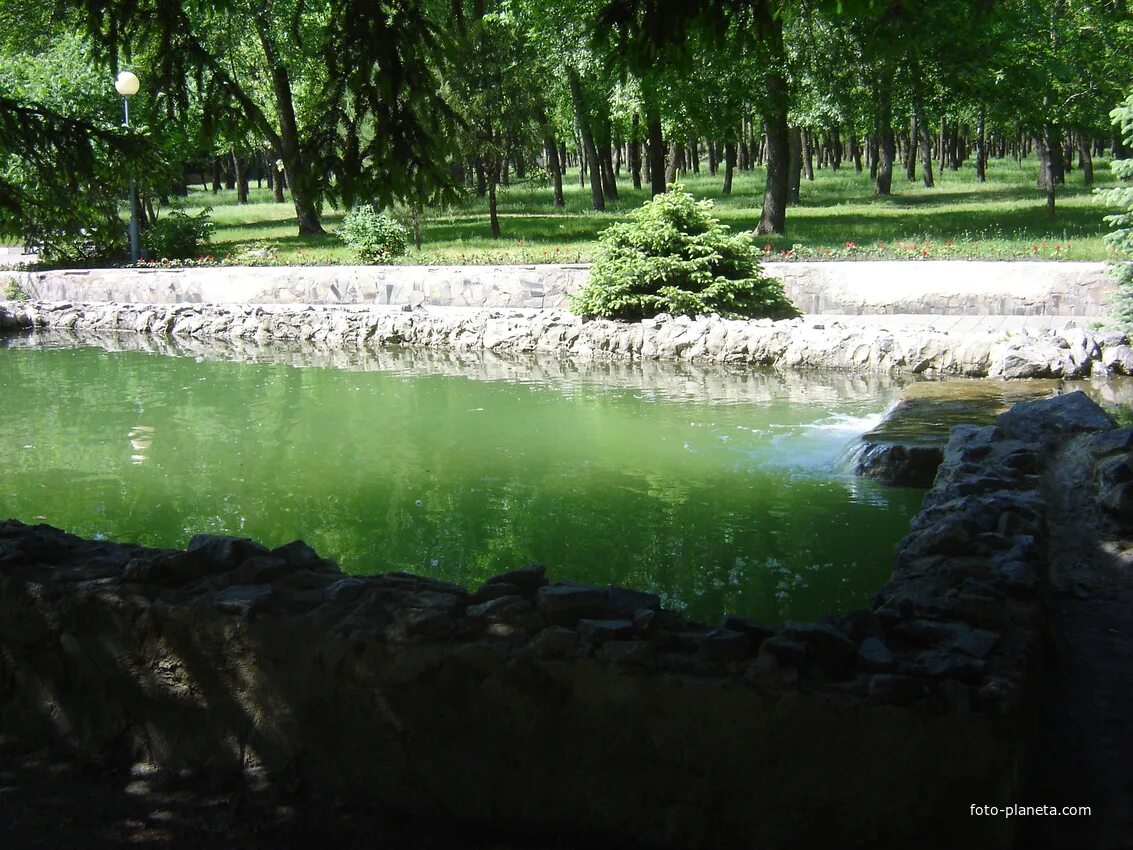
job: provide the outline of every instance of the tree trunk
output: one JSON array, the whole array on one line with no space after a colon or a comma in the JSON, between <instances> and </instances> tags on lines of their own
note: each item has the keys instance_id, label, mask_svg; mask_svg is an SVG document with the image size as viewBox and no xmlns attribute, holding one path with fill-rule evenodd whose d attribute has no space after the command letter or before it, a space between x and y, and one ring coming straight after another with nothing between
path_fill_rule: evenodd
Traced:
<instances>
[{"instance_id":1,"label":"tree trunk","mask_svg":"<svg viewBox=\"0 0 1133 850\"><path fill-rule=\"evenodd\" d=\"M919 145L918 123L915 115L910 118L908 136L908 142L905 149L904 158L907 179L911 182L916 181L916 175L917 157Z\"/></svg>"},{"instance_id":2,"label":"tree trunk","mask_svg":"<svg viewBox=\"0 0 1133 850\"><path fill-rule=\"evenodd\" d=\"M232 155L233 168L235 177L235 186L237 193L237 203L245 206L248 202L248 177L246 167L246 162L240 158L234 149Z\"/></svg>"},{"instance_id":3,"label":"tree trunk","mask_svg":"<svg viewBox=\"0 0 1133 850\"><path fill-rule=\"evenodd\" d=\"M870 168L870 181L876 181L878 175L879 157L879 136L875 133L870 135L867 141L867 158Z\"/></svg>"},{"instance_id":4,"label":"tree trunk","mask_svg":"<svg viewBox=\"0 0 1133 850\"><path fill-rule=\"evenodd\" d=\"M697 141L693 141L691 145L689 153L691 161L693 173L698 175L700 171L700 155L699 146Z\"/></svg>"},{"instance_id":5,"label":"tree trunk","mask_svg":"<svg viewBox=\"0 0 1133 850\"><path fill-rule=\"evenodd\" d=\"M1080 132L1076 134L1076 138L1083 175L1083 185L1089 187L1093 185L1094 181L1094 175L1093 164L1090 147L1089 138L1085 132Z\"/></svg>"},{"instance_id":6,"label":"tree trunk","mask_svg":"<svg viewBox=\"0 0 1133 850\"><path fill-rule=\"evenodd\" d=\"M663 139L660 113L658 108L650 99L646 104L646 118L648 135L649 167L652 195L664 194L666 190L665 175L665 148Z\"/></svg>"},{"instance_id":7,"label":"tree trunk","mask_svg":"<svg viewBox=\"0 0 1133 850\"><path fill-rule=\"evenodd\" d=\"M812 137L809 129L802 129L802 167L805 178L810 182L814 182L813 152Z\"/></svg>"},{"instance_id":8,"label":"tree trunk","mask_svg":"<svg viewBox=\"0 0 1133 850\"><path fill-rule=\"evenodd\" d=\"M321 203L318 190L318 177L308 171L302 155L288 72L281 64L271 69L272 81L280 128L279 139L281 148L277 153L283 164L295 209L300 235L326 233L321 225Z\"/></svg>"},{"instance_id":9,"label":"tree trunk","mask_svg":"<svg viewBox=\"0 0 1133 850\"><path fill-rule=\"evenodd\" d=\"M614 201L618 201L618 193L616 177L614 170L611 144L607 142L600 152L600 162L602 181L602 186L605 198Z\"/></svg>"},{"instance_id":10,"label":"tree trunk","mask_svg":"<svg viewBox=\"0 0 1133 850\"><path fill-rule=\"evenodd\" d=\"M938 149L939 172L942 174L946 167L947 161L948 135L948 124L946 116L942 115Z\"/></svg>"},{"instance_id":11,"label":"tree trunk","mask_svg":"<svg viewBox=\"0 0 1133 850\"><path fill-rule=\"evenodd\" d=\"M737 161L737 144L730 140L725 143L725 173L722 194L731 194L734 173Z\"/></svg>"},{"instance_id":12,"label":"tree trunk","mask_svg":"<svg viewBox=\"0 0 1133 850\"><path fill-rule=\"evenodd\" d=\"M849 154L854 163L855 173L863 173L862 150L857 133L852 130L849 141Z\"/></svg>"},{"instance_id":13,"label":"tree trunk","mask_svg":"<svg viewBox=\"0 0 1133 850\"><path fill-rule=\"evenodd\" d=\"M565 205L563 192L562 175L562 165L559 158L558 148L554 136L554 132L544 112L540 112L539 116L542 129L547 172L552 182L553 200L553 206L560 209Z\"/></svg>"},{"instance_id":14,"label":"tree trunk","mask_svg":"<svg viewBox=\"0 0 1133 850\"><path fill-rule=\"evenodd\" d=\"M683 145L674 142L671 146L669 152L668 161L665 173L666 186L676 184L678 171L681 166L683 157Z\"/></svg>"},{"instance_id":15,"label":"tree trunk","mask_svg":"<svg viewBox=\"0 0 1133 850\"><path fill-rule=\"evenodd\" d=\"M977 181L981 183L986 182L987 151L986 136L986 126L985 117L981 111L978 121L977 128L976 151L976 171Z\"/></svg>"},{"instance_id":16,"label":"tree trunk","mask_svg":"<svg viewBox=\"0 0 1133 850\"><path fill-rule=\"evenodd\" d=\"M487 194L488 188L488 181L484 162L481 156L477 156L474 160L473 167L475 178L475 192L477 197L482 198Z\"/></svg>"},{"instance_id":17,"label":"tree trunk","mask_svg":"<svg viewBox=\"0 0 1133 850\"><path fill-rule=\"evenodd\" d=\"M800 202L801 191L802 151L802 133L799 126L790 128L789 145L789 171L788 202L789 206L798 206ZM858 166L860 171L860 160Z\"/></svg>"},{"instance_id":18,"label":"tree trunk","mask_svg":"<svg viewBox=\"0 0 1133 850\"><path fill-rule=\"evenodd\" d=\"M219 156L214 156L212 162L212 192L214 195L219 193L222 185L223 171L221 161Z\"/></svg>"},{"instance_id":19,"label":"tree trunk","mask_svg":"<svg viewBox=\"0 0 1133 850\"><path fill-rule=\"evenodd\" d=\"M641 128L640 123L640 116L638 112L634 112L632 118L632 136L629 151L629 165L635 190L640 190L642 186Z\"/></svg>"},{"instance_id":20,"label":"tree trunk","mask_svg":"<svg viewBox=\"0 0 1133 850\"><path fill-rule=\"evenodd\" d=\"M933 163L933 145L929 127L924 115L923 105L918 98L914 104L921 159L923 185L927 188L934 188Z\"/></svg>"},{"instance_id":21,"label":"tree trunk","mask_svg":"<svg viewBox=\"0 0 1133 850\"><path fill-rule=\"evenodd\" d=\"M492 238L497 239L501 237L501 229L498 216L496 187L500 179L500 161L498 155L494 154L490 158L487 167L488 175L487 186L490 220L490 233Z\"/></svg>"},{"instance_id":22,"label":"tree trunk","mask_svg":"<svg viewBox=\"0 0 1133 850\"><path fill-rule=\"evenodd\" d=\"M878 152L877 157L878 161L875 185L875 195L882 197L891 196L892 174L896 151L892 123L892 92L885 86L878 90Z\"/></svg>"},{"instance_id":23,"label":"tree trunk","mask_svg":"<svg viewBox=\"0 0 1133 850\"><path fill-rule=\"evenodd\" d=\"M602 172L582 94L581 85L577 70L572 66L567 66L568 81L576 119L582 138L587 166L590 173L590 182L593 210L604 211L605 205L602 183Z\"/></svg>"},{"instance_id":24,"label":"tree trunk","mask_svg":"<svg viewBox=\"0 0 1133 850\"><path fill-rule=\"evenodd\" d=\"M710 140L706 144L707 148L709 172L710 176L716 176L718 165L718 157L717 142Z\"/></svg>"},{"instance_id":25,"label":"tree trunk","mask_svg":"<svg viewBox=\"0 0 1133 850\"><path fill-rule=\"evenodd\" d=\"M830 162L831 170L836 171L840 169L842 158L842 143L839 129L836 126L831 133L831 160Z\"/></svg>"},{"instance_id":26,"label":"tree trunk","mask_svg":"<svg viewBox=\"0 0 1133 850\"><path fill-rule=\"evenodd\" d=\"M786 230L786 213L789 183L789 130L788 125L789 97L788 84L783 69L786 65L783 44L783 27L781 18L765 22L765 33L771 45L771 55L782 61L772 62L766 77L766 88L768 111L765 120L767 138L766 155L766 184L760 221L756 229L757 234L784 234Z\"/></svg>"}]
</instances>

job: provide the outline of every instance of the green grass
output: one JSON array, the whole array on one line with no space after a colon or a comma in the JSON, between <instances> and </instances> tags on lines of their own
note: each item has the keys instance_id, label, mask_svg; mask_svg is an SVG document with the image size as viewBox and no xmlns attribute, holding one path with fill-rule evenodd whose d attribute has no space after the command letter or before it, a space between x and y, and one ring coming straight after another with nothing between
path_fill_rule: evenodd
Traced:
<instances>
[{"instance_id":1,"label":"green grass","mask_svg":"<svg viewBox=\"0 0 1133 850\"><path fill-rule=\"evenodd\" d=\"M851 168L817 171L815 182L803 182L801 204L788 210L787 236L758 239L770 259L972 258L1105 260L1112 255L1101 239L1107 229L1102 217L1109 211L1081 181L1081 172L1075 169L1059 189L1055 217L1046 215L1043 193L1035 188L1036 164L992 160L987 184L976 183L972 166L937 174L937 186L931 190L895 174L893 197L875 199L868 173L858 174ZM633 191L625 174L620 185L621 199L599 214L589 209L589 190L579 186L576 169L569 173L565 210L552 209L548 187L530 182L501 189L499 206L503 238L490 239L486 200L473 197L451 207L427 211L422 247L396 262L420 264L460 264L574 262L591 260L599 232L648 199L648 190ZM351 254L334 235L343 213L329 208L324 217L325 236L298 236L292 205L272 203L268 190L251 190L252 204L237 206L234 192L212 193L195 188L187 203L188 208L211 205L216 229L210 255L256 262L274 254L274 262L293 264L350 263ZM715 201L717 217L736 230L753 230L759 221L764 171L737 172L731 196L720 194L721 177L709 177L705 167L700 175L687 175L683 181L688 192ZM1097 186L1112 185L1107 163L1098 161L1095 173ZM270 247L248 256L248 248L259 244Z\"/></svg>"}]
</instances>

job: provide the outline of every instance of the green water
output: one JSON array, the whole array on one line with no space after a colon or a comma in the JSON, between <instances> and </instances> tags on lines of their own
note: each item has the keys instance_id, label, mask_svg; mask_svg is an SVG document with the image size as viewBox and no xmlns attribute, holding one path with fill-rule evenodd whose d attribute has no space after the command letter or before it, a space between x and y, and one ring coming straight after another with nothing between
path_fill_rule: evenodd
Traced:
<instances>
[{"instance_id":1,"label":"green water","mask_svg":"<svg viewBox=\"0 0 1133 850\"><path fill-rule=\"evenodd\" d=\"M814 617L863 605L887 578L893 549L919 505L920 492L886 489L850 476L841 461L847 447L872 426L900 389L889 381L668 367L458 358L402 352L315 353L270 349L171 352L110 351L47 337L32 344L20 337L0 346L0 516L50 523L79 534L177 547L199 532L247 535L272 547L300 537L353 573L407 570L473 586L494 573L539 561L553 579L624 584L660 592L665 601L709 621L730 610L772 621Z\"/></svg>"}]
</instances>

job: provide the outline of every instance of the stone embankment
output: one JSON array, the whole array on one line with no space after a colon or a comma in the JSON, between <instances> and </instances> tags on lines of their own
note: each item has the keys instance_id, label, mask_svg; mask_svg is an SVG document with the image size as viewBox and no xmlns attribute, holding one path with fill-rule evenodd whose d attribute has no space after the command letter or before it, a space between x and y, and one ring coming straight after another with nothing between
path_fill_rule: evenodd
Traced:
<instances>
[{"instance_id":1,"label":"stone embankment","mask_svg":"<svg viewBox=\"0 0 1133 850\"><path fill-rule=\"evenodd\" d=\"M564 309L570 296L589 280L588 264L544 264L520 266L314 266L52 270L7 274L27 294L37 300L166 303L342 304ZM1102 316L1114 285L1104 262L903 261L767 262L764 273L782 281L787 295L801 312L819 314L939 314L943 315Z\"/></svg>"},{"instance_id":2,"label":"stone embankment","mask_svg":"<svg viewBox=\"0 0 1133 850\"><path fill-rule=\"evenodd\" d=\"M892 578L868 608L816 622L768 626L734 614L713 625L695 624L641 590L552 582L538 565L497 576L473 590L409 575L346 576L300 541L271 550L249 540L198 535L183 552L80 539L50 527L0 522L0 729L31 739L64 742L90 758L143 763L146 771L203 783L230 782L312 808L334 799L470 822L523 824L556 835L586 835L655 847L1012 847L1014 825L1009 819L969 817L972 801L1003 805L1020 801L1036 672L1041 666L1050 545L1052 471L1069 443L1099 469L1075 497L1126 513L1133 498L1133 431L1120 429L1081 392L1016 407L994 426L957 428L924 508L897 552Z\"/></svg>"},{"instance_id":3,"label":"stone embankment","mask_svg":"<svg viewBox=\"0 0 1133 850\"><path fill-rule=\"evenodd\" d=\"M1071 323L1059 329L1007 331L940 329L927 323L910 326L894 316L891 329L882 324L857 322L853 317L808 317L780 322L661 316L634 323L584 319L560 310L469 310L453 308L407 309L355 306L72 303L68 302L0 302L0 331L38 328L153 334L196 339L312 342L330 346L423 346L462 351L481 350L504 354L539 353L585 358L640 360L666 359L702 362L976 377L1025 378L1041 377L1078 378L1100 369L1112 374L1133 374L1133 348L1123 331L1087 331Z\"/></svg>"}]
</instances>

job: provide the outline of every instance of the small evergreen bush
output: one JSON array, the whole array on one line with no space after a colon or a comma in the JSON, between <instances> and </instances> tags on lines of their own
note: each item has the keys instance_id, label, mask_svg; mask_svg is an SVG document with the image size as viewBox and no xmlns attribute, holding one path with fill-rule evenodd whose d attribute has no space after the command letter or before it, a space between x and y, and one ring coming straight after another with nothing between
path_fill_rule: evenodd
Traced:
<instances>
[{"instance_id":1,"label":"small evergreen bush","mask_svg":"<svg viewBox=\"0 0 1133 850\"><path fill-rule=\"evenodd\" d=\"M26 292L17 279L13 278L7 278L4 284L1 292L0 290L0 300L15 301L25 301L30 300L30 295Z\"/></svg>"},{"instance_id":2,"label":"small evergreen bush","mask_svg":"<svg viewBox=\"0 0 1133 850\"><path fill-rule=\"evenodd\" d=\"M171 210L168 215L153 222L143 235L143 242L148 258L155 260L161 259L178 260L193 259L199 255L202 246L210 241L214 226L209 217L212 208L205 208L196 215L190 215L180 210Z\"/></svg>"},{"instance_id":3,"label":"small evergreen bush","mask_svg":"<svg viewBox=\"0 0 1133 850\"><path fill-rule=\"evenodd\" d=\"M338 233L341 239L353 250L357 260L364 264L385 263L407 252L409 241L409 232L400 222L384 213L376 211L372 205L366 204L356 208L347 214Z\"/></svg>"},{"instance_id":4,"label":"small evergreen bush","mask_svg":"<svg viewBox=\"0 0 1133 850\"><path fill-rule=\"evenodd\" d=\"M1113 272L1117 282L1117 288L1111 307L1112 316L1125 327L1133 326L1133 186L1121 186L1099 192L1107 203L1123 208L1123 212L1105 216L1106 224L1116 225L1116 229L1105 236L1106 244L1117 252L1118 258L1113 267ZM1133 95L1129 95L1124 102L1110 113L1114 122L1120 124L1122 133L1128 144L1133 144ZM1122 180L1133 180L1133 159L1115 160L1111 163L1111 172Z\"/></svg>"},{"instance_id":5,"label":"small evergreen bush","mask_svg":"<svg viewBox=\"0 0 1133 850\"><path fill-rule=\"evenodd\" d=\"M784 294L780 281L763 277L758 250L747 234L734 234L710 214L711 201L698 201L675 185L668 193L656 196L629 215L629 221L611 226L602 233L587 285L572 300L572 309L577 313L633 321L663 313L691 315L717 313L729 317L790 317L799 314Z\"/></svg>"}]
</instances>

